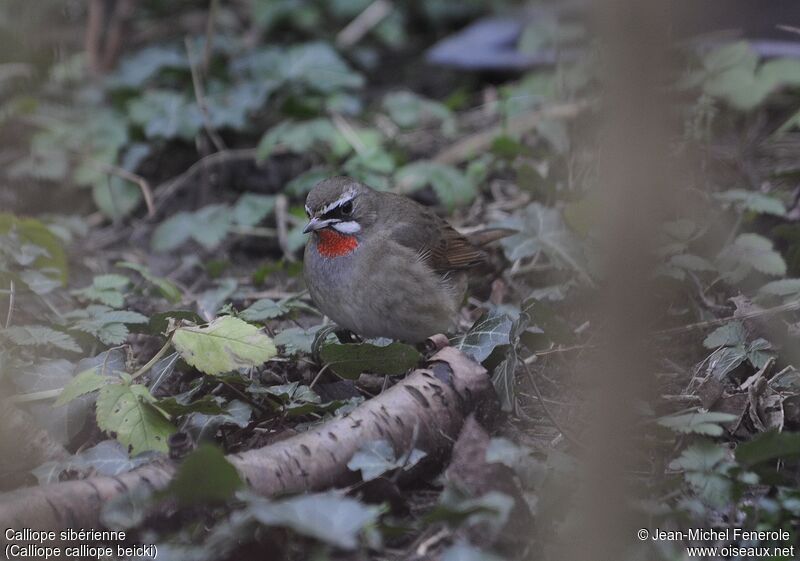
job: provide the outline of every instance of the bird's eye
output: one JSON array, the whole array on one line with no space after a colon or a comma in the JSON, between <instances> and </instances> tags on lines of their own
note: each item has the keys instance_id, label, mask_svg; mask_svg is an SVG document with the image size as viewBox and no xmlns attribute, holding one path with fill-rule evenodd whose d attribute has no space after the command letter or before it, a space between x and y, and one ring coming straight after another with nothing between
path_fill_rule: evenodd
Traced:
<instances>
[{"instance_id":1,"label":"bird's eye","mask_svg":"<svg viewBox=\"0 0 800 561\"><path fill-rule=\"evenodd\" d=\"M340 206L340 209L343 215L349 215L351 214L353 210L353 206L352 201L348 201L346 202Z\"/></svg>"}]
</instances>

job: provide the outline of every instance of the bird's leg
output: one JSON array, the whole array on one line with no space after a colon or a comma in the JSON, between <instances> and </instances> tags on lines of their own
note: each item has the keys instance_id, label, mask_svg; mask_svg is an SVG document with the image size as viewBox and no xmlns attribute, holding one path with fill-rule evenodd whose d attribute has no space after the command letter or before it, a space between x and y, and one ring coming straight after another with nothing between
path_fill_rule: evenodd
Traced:
<instances>
[{"instance_id":1,"label":"bird's leg","mask_svg":"<svg viewBox=\"0 0 800 561\"><path fill-rule=\"evenodd\" d=\"M351 331L343 328L336 328L333 332L338 339L340 343L344 344L353 343L359 343L363 341L360 337Z\"/></svg>"}]
</instances>

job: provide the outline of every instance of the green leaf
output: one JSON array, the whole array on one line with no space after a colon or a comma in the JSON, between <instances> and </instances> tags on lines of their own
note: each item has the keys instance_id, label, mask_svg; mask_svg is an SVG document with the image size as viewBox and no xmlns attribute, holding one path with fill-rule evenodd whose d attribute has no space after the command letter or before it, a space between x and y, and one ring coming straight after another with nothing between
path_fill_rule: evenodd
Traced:
<instances>
[{"instance_id":1,"label":"green leaf","mask_svg":"<svg viewBox=\"0 0 800 561\"><path fill-rule=\"evenodd\" d=\"M292 310L282 302L276 302L270 299L260 299L241 312L238 316L247 321L251 321L260 322L268 319L272 319L280 317L289 313Z\"/></svg>"},{"instance_id":2,"label":"green leaf","mask_svg":"<svg viewBox=\"0 0 800 561\"><path fill-rule=\"evenodd\" d=\"M223 316L216 319L206 326L181 327L175 330L173 337L173 345L186 362L204 373L214 375L232 371L241 368L250 368L262 365L276 354L276 348L271 338L261 332L259 328L244 321L230 316Z\"/></svg>"},{"instance_id":3,"label":"green leaf","mask_svg":"<svg viewBox=\"0 0 800 561\"><path fill-rule=\"evenodd\" d=\"M233 219L233 211L225 205L215 204L206 206L194 212L180 212L172 216L158 225L152 234L151 245L156 252L166 252L175 249L190 239L194 240L207 249L213 249L221 243L228 233Z\"/></svg>"},{"instance_id":4,"label":"green leaf","mask_svg":"<svg viewBox=\"0 0 800 561\"><path fill-rule=\"evenodd\" d=\"M389 471L401 468L409 470L428 454L423 451L414 448L410 454L403 454L398 458L391 443L387 440L382 439L363 444L348 462L347 467L352 471L360 471L362 480L366 482L375 479Z\"/></svg>"},{"instance_id":5,"label":"green leaf","mask_svg":"<svg viewBox=\"0 0 800 561\"><path fill-rule=\"evenodd\" d=\"M53 405L56 407L63 405L82 395L98 390L109 382L109 378L98 373L97 367L93 367L77 374L66 386Z\"/></svg>"},{"instance_id":6,"label":"green leaf","mask_svg":"<svg viewBox=\"0 0 800 561\"><path fill-rule=\"evenodd\" d=\"M737 461L747 466L751 466L781 458L788 459L800 455L800 433L794 432L779 432L772 430L757 435L750 440L739 444L735 451Z\"/></svg>"},{"instance_id":7,"label":"green leaf","mask_svg":"<svg viewBox=\"0 0 800 561\"><path fill-rule=\"evenodd\" d=\"M127 447L131 455L150 450L166 452L168 448L167 439L176 429L152 403L153 399L146 387L141 385L133 385L124 382L116 384L107 384L100 389L96 404L96 414L98 426L109 433L113 433L118 441Z\"/></svg>"},{"instance_id":8,"label":"green leaf","mask_svg":"<svg viewBox=\"0 0 800 561\"><path fill-rule=\"evenodd\" d=\"M737 345L732 347L723 347L711 354L708 360L708 371L710 375L719 380L732 371L747 359L747 351L744 345Z\"/></svg>"},{"instance_id":9,"label":"green leaf","mask_svg":"<svg viewBox=\"0 0 800 561\"><path fill-rule=\"evenodd\" d=\"M182 94L173 91L148 89L141 96L135 97L128 103L127 110L131 122L142 127L147 138L157 138L168 139L179 138L189 141L193 140L202 128L203 123L201 111L195 103Z\"/></svg>"},{"instance_id":10,"label":"green leaf","mask_svg":"<svg viewBox=\"0 0 800 561\"><path fill-rule=\"evenodd\" d=\"M782 279L770 282L766 284L759 289L759 295L765 296L796 297L800 292L800 279L794 278Z\"/></svg>"},{"instance_id":11,"label":"green leaf","mask_svg":"<svg viewBox=\"0 0 800 561\"><path fill-rule=\"evenodd\" d=\"M81 352L81 348L73 338L65 333L43 326L13 326L0 331L0 334L8 339L13 343L20 346L52 346L66 351L75 352Z\"/></svg>"},{"instance_id":12,"label":"green leaf","mask_svg":"<svg viewBox=\"0 0 800 561\"><path fill-rule=\"evenodd\" d=\"M0 213L0 235L5 235L14 232L18 237L20 243L40 248L44 252L39 252L31 264L39 270L50 269L57 271L56 277L62 284L67 280L68 268L67 256L61 241L57 236L40 221L32 218L20 219L9 213Z\"/></svg>"},{"instance_id":13,"label":"green leaf","mask_svg":"<svg viewBox=\"0 0 800 561\"><path fill-rule=\"evenodd\" d=\"M507 315L493 311L485 314L479 318L466 334L454 337L450 341L451 345L471 357L478 362L483 362L497 346L509 344L512 321Z\"/></svg>"},{"instance_id":14,"label":"green leaf","mask_svg":"<svg viewBox=\"0 0 800 561\"><path fill-rule=\"evenodd\" d=\"M414 191L429 185L433 188L440 202L447 208L451 210L457 207L469 204L477 195L477 187L460 170L452 166L431 161L418 161L407 165L396 172L395 179L399 189L403 192Z\"/></svg>"},{"instance_id":15,"label":"green leaf","mask_svg":"<svg viewBox=\"0 0 800 561\"><path fill-rule=\"evenodd\" d=\"M770 240L757 234L748 233L739 235L733 243L723 249L717 257L717 264L725 280L733 284L741 282L753 270L772 276L782 276L786 274L786 264L781 255L773 249L773 245Z\"/></svg>"},{"instance_id":16,"label":"green leaf","mask_svg":"<svg viewBox=\"0 0 800 561\"><path fill-rule=\"evenodd\" d=\"M329 344L322 347L320 353L322 359L335 373L344 378L355 379L363 372L369 372L381 375L401 375L418 364L421 358L420 353L412 346L397 342L394 342L386 346L378 346L366 343L354 344Z\"/></svg>"},{"instance_id":17,"label":"green leaf","mask_svg":"<svg viewBox=\"0 0 800 561\"><path fill-rule=\"evenodd\" d=\"M300 353L310 354L312 351L312 346L317 332L322 326L318 325L307 329L299 327L288 328L283 330L277 334L274 339L274 344L284 349L283 354L288 355L294 355Z\"/></svg>"},{"instance_id":18,"label":"green leaf","mask_svg":"<svg viewBox=\"0 0 800 561\"><path fill-rule=\"evenodd\" d=\"M724 433L721 423L731 423L739 417L727 413L703 411L679 415L673 415L662 417L657 420L658 424L679 433L689 433L702 434L712 436L720 436Z\"/></svg>"},{"instance_id":19,"label":"green leaf","mask_svg":"<svg viewBox=\"0 0 800 561\"><path fill-rule=\"evenodd\" d=\"M261 139L257 148L257 159L263 160L270 156L279 145L290 152L300 154L305 153L319 146L323 146L337 157L343 157L353 150L348 142L330 120L323 118L312 119L312 120L299 122L285 121L270 129Z\"/></svg>"},{"instance_id":20,"label":"green leaf","mask_svg":"<svg viewBox=\"0 0 800 561\"><path fill-rule=\"evenodd\" d=\"M441 125L441 130L445 136L453 136L456 131L456 123L452 113L446 106L438 102L430 100L408 91L389 93L383 100L383 106L388 112L391 119L400 127L404 129L418 128L430 123L437 123Z\"/></svg>"},{"instance_id":21,"label":"green leaf","mask_svg":"<svg viewBox=\"0 0 800 561\"><path fill-rule=\"evenodd\" d=\"M217 447L210 444L204 443L182 460L175 476L170 483L165 493L176 498L181 505L188 506L211 503L221 503L233 497L236 491L243 487L243 483L234 466L226 460L224 455Z\"/></svg>"},{"instance_id":22,"label":"green leaf","mask_svg":"<svg viewBox=\"0 0 800 561\"><path fill-rule=\"evenodd\" d=\"M118 262L114 266L131 269L138 272L144 279L156 287L165 299L174 304L180 302L182 298L182 292L177 286L165 278L154 275L144 266L139 264L128 262Z\"/></svg>"},{"instance_id":23,"label":"green leaf","mask_svg":"<svg viewBox=\"0 0 800 561\"><path fill-rule=\"evenodd\" d=\"M524 258L531 258L543 254L556 268L575 270L589 286L594 284L588 272L582 245L576 237L566 226L560 213L557 209L545 207L538 203L533 203L510 219L496 225L520 232L500 241L509 260L514 261Z\"/></svg>"},{"instance_id":24,"label":"green leaf","mask_svg":"<svg viewBox=\"0 0 800 561\"><path fill-rule=\"evenodd\" d=\"M352 550L357 547L359 533L366 527L375 524L381 511L380 507L367 506L354 499L341 495L334 491L324 493L308 494L277 501L268 501L259 497L251 497L248 511L260 524L288 528L299 534L310 537L343 549Z\"/></svg>"},{"instance_id":25,"label":"green leaf","mask_svg":"<svg viewBox=\"0 0 800 561\"><path fill-rule=\"evenodd\" d=\"M786 212L785 206L781 200L759 192L740 189L734 189L715 194L715 198L725 203L736 205L741 210L746 210L763 214L769 214L777 216L784 216Z\"/></svg>"},{"instance_id":26,"label":"green leaf","mask_svg":"<svg viewBox=\"0 0 800 561\"><path fill-rule=\"evenodd\" d=\"M728 504L731 498L732 481L728 478L727 473L732 464L728 458L728 453L725 447L709 441L701 441L687 447L682 453L680 457L670 463L670 469L681 469L685 471L685 477L687 481L707 503L719 507Z\"/></svg>"},{"instance_id":27,"label":"green leaf","mask_svg":"<svg viewBox=\"0 0 800 561\"><path fill-rule=\"evenodd\" d=\"M252 193L244 193L237 201L233 208L233 221L242 226L254 226L261 222L264 218L274 210L276 197L271 195L263 195Z\"/></svg>"},{"instance_id":28,"label":"green leaf","mask_svg":"<svg viewBox=\"0 0 800 561\"><path fill-rule=\"evenodd\" d=\"M516 379L515 375L518 364L518 357L515 349L512 346L507 353L505 359L499 364L495 368L492 374L492 382L497 393L501 406L501 411L510 412L514 410L516 406Z\"/></svg>"},{"instance_id":29,"label":"green leaf","mask_svg":"<svg viewBox=\"0 0 800 561\"><path fill-rule=\"evenodd\" d=\"M724 346L733 346L745 344L747 337L747 333L743 323L738 321L732 321L716 329L707 336L703 342L704 347L711 349L715 349Z\"/></svg>"}]
</instances>

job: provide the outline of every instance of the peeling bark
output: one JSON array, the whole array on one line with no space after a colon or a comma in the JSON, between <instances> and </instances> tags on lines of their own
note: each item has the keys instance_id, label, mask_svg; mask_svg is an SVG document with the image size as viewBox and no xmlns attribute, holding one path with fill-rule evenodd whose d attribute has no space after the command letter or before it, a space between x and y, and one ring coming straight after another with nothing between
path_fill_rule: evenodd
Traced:
<instances>
[{"instance_id":1,"label":"peeling bark","mask_svg":"<svg viewBox=\"0 0 800 561\"><path fill-rule=\"evenodd\" d=\"M254 491L265 496L321 490L356 480L358 475L347 468L347 462L364 443L383 438L392 442L397 452L403 452L412 446L424 450L432 459L445 460L467 416L473 412L484 418L497 412L497 402L491 382L484 368L451 347L446 347L434 355L428 368L417 370L382 394L366 402L347 415L323 424L316 428L268 446L227 457ZM15 491L0 498L0 528L28 528L52 530L97 527L103 504L138 485L147 485L156 491L167 487L179 464L164 459L116 477L93 477L87 480L66 482Z\"/></svg>"},{"instance_id":2,"label":"peeling bark","mask_svg":"<svg viewBox=\"0 0 800 561\"><path fill-rule=\"evenodd\" d=\"M63 460L70 456L69 452L59 443L53 440L46 431L38 427L31 415L7 400L2 400L0 404L0 474L3 478L0 482L0 488L7 489L20 485L30 476L28 472L37 466L49 461Z\"/></svg>"}]
</instances>

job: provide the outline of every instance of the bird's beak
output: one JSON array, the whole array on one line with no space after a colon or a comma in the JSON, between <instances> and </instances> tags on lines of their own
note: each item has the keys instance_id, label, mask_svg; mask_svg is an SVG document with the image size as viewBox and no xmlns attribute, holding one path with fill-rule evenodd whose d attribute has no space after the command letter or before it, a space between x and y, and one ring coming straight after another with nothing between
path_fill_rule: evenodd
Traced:
<instances>
[{"instance_id":1,"label":"bird's beak","mask_svg":"<svg viewBox=\"0 0 800 561\"><path fill-rule=\"evenodd\" d=\"M319 230L328 226L333 223L338 222L338 220L334 219L328 219L322 220L316 217L313 217L304 228L303 233L306 234L315 231Z\"/></svg>"}]
</instances>

